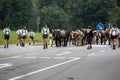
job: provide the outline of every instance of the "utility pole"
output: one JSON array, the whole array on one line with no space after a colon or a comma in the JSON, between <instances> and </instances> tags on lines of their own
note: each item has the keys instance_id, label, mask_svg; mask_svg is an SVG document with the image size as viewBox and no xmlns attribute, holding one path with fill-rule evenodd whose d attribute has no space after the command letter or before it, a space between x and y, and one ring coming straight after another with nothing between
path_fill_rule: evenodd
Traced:
<instances>
[{"instance_id":1,"label":"utility pole","mask_svg":"<svg viewBox=\"0 0 120 80\"><path fill-rule=\"evenodd\" d=\"M37 32L39 32L39 28L40 22L40 16L37 16Z\"/></svg>"}]
</instances>

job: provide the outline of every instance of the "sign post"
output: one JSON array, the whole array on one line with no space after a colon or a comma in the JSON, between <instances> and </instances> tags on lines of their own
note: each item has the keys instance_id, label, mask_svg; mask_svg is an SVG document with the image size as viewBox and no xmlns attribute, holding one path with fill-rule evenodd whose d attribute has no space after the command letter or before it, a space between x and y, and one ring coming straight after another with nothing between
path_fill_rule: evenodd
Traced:
<instances>
[{"instance_id":1,"label":"sign post","mask_svg":"<svg viewBox=\"0 0 120 80\"><path fill-rule=\"evenodd\" d=\"M40 20L40 16L37 16L37 32L39 32L39 28Z\"/></svg>"}]
</instances>

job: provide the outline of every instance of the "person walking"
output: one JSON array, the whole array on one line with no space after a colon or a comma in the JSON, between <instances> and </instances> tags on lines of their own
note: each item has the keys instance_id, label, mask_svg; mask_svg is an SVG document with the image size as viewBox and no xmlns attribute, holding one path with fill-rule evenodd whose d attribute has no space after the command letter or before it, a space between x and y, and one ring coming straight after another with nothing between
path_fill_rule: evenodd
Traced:
<instances>
[{"instance_id":1,"label":"person walking","mask_svg":"<svg viewBox=\"0 0 120 80\"><path fill-rule=\"evenodd\" d=\"M48 41L49 31L50 33L48 26L47 28L47 24L44 24L43 28L41 30L43 41L43 49L47 49L48 47Z\"/></svg>"},{"instance_id":2,"label":"person walking","mask_svg":"<svg viewBox=\"0 0 120 80\"><path fill-rule=\"evenodd\" d=\"M87 31L87 45L88 43L87 49L92 49L92 43L93 35L93 31L90 26L88 26Z\"/></svg>"},{"instance_id":3,"label":"person walking","mask_svg":"<svg viewBox=\"0 0 120 80\"><path fill-rule=\"evenodd\" d=\"M25 25L24 27L23 25L22 34L22 45L20 46L25 47L25 41L27 37L28 32Z\"/></svg>"},{"instance_id":4,"label":"person walking","mask_svg":"<svg viewBox=\"0 0 120 80\"><path fill-rule=\"evenodd\" d=\"M18 37L16 46L17 46L22 43L21 39L22 35L22 27L16 31L16 33Z\"/></svg>"},{"instance_id":5,"label":"person walking","mask_svg":"<svg viewBox=\"0 0 120 80\"><path fill-rule=\"evenodd\" d=\"M113 49L116 49L117 38L119 33L119 30L115 24L113 24L112 28L110 30L110 32L109 32L112 43Z\"/></svg>"},{"instance_id":6,"label":"person walking","mask_svg":"<svg viewBox=\"0 0 120 80\"><path fill-rule=\"evenodd\" d=\"M9 46L9 39L11 31L9 27L5 27L7 28L4 28L3 32L5 45L4 44L4 48L8 48Z\"/></svg>"},{"instance_id":7,"label":"person walking","mask_svg":"<svg viewBox=\"0 0 120 80\"><path fill-rule=\"evenodd\" d=\"M32 29L31 29L29 33L30 41L29 39L29 44L30 46L32 42L34 46L34 36L35 34Z\"/></svg>"}]
</instances>

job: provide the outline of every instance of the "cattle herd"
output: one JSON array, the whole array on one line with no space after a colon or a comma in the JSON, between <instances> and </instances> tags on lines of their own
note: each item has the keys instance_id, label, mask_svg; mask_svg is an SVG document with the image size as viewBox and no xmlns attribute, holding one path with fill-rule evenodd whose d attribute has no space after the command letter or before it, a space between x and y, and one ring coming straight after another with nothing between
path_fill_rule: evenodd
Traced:
<instances>
[{"instance_id":1,"label":"cattle herd","mask_svg":"<svg viewBox=\"0 0 120 80\"><path fill-rule=\"evenodd\" d=\"M87 30L86 28L80 28L82 29L78 29L74 31L70 31L57 29L52 30L52 44L51 45L52 47L55 42L56 47L65 46L70 45L74 45L78 46L87 45L88 44L87 39L87 33L88 35ZM93 30L93 35L92 44L97 44L106 45L106 42L108 42L110 46L111 41L110 34L109 35L110 28L106 28L103 32L100 32L96 30ZM120 48L120 32L119 32L117 40L118 45Z\"/></svg>"}]
</instances>

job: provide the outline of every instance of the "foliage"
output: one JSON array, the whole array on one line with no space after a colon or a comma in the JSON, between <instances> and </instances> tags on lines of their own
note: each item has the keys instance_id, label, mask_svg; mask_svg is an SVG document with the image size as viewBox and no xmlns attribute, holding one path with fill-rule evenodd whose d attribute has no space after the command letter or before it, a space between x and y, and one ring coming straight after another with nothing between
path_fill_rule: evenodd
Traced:
<instances>
[{"instance_id":1,"label":"foliage","mask_svg":"<svg viewBox=\"0 0 120 80\"><path fill-rule=\"evenodd\" d=\"M118 7L116 7L110 11L109 14L110 15L109 20L110 23L118 23L116 24L120 26L120 18L117 16L120 16L120 8Z\"/></svg>"},{"instance_id":2,"label":"foliage","mask_svg":"<svg viewBox=\"0 0 120 80\"><path fill-rule=\"evenodd\" d=\"M101 22L106 25L110 23L112 24L115 23L119 26L120 26L120 4L120 0L0 0L0 28L2 29L6 26L11 26L11 29L16 29L23 25L27 25L27 29L33 29L35 32L37 28L37 22L36 20L37 16L40 16L40 23L39 27L41 28L45 22L46 23L47 23L50 28L50 29L59 28L72 30L81 27L85 27L89 25L94 27L100 22Z\"/></svg>"},{"instance_id":3,"label":"foliage","mask_svg":"<svg viewBox=\"0 0 120 80\"><path fill-rule=\"evenodd\" d=\"M56 28L62 28L67 29L70 17L70 16L65 13L63 9L59 8L59 6L55 5L51 5L48 7L44 6L40 11L41 15L41 22L43 23L47 23L48 25L51 29Z\"/></svg>"}]
</instances>

